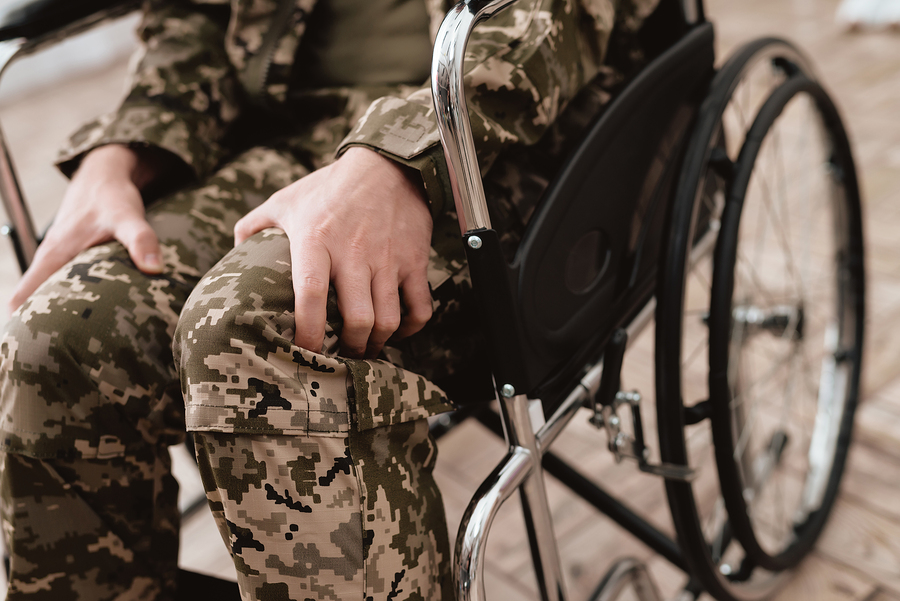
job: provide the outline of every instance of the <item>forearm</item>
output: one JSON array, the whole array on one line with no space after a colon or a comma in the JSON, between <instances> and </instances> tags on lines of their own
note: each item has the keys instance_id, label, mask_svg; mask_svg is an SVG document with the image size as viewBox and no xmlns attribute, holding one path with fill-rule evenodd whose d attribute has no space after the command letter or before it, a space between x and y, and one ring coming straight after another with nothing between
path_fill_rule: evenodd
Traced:
<instances>
[{"instance_id":1,"label":"forearm","mask_svg":"<svg viewBox=\"0 0 900 601\"><path fill-rule=\"evenodd\" d=\"M65 175L71 176L88 153L101 146L116 144L161 149L176 157L199 179L209 173L228 151L221 143L229 126L240 112L237 79L225 48L227 13L209 12L223 7L204 8L186 1L151 2L138 31L141 44L130 74L130 88L125 99L116 111L87 124L72 135L67 146L60 153L58 164Z\"/></svg>"},{"instance_id":2,"label":"forearm","mask_svg":"<svg viewBox=\"0 0 900 601\"><path fill-rule=\"evenodd\" d=\"M154 183L163 171L166 160L161 153L152 149L130 147L122 144L108 144L93 149L87 153L81 163L77 173L80 178L86 178L91 180L112 179L120 178L130 180L139 190L143 190Z\"/></svg>"}]
</instances>

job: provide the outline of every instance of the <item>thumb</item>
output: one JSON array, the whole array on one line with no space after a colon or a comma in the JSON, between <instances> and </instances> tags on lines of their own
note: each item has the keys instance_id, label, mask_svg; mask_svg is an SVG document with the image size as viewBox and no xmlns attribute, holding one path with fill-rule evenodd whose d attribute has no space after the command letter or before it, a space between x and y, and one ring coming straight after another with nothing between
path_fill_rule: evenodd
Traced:
<instances>
[{"instance_id":1,"label":"thumb","mask_svg":"<svg viewBox=\"0 0 900 601\"><path fill-rule=\"evenodd\" d=\"M121 222L115 228L115 238L125 246L132 260L141 272L155 274L161 273L163 269L159 242L155 233L147 221L141 217Z\"/></svg>"},{"instance_id":2,"label":"thumb","mask_svg":"<svg viewBox=\"0 0 900 601\"><path fill-rule=\"evenodd\" d=\"M264 211L260 210L263 207L258 207L246 215L237 222L234 229L235 246L239 245L254 234L264 229L271 227L276 227L279 225L269 217Z\"/></svg>"}]
</instances>

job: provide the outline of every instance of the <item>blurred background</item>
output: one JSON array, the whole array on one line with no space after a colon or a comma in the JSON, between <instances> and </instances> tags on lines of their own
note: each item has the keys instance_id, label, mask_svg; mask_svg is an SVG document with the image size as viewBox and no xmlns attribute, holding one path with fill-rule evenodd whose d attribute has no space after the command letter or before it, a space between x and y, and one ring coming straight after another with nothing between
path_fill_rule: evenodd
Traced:
<instances>
[{"instance_id":1,"label":"blurred background","mask_svg":"<svg viewBox=\"0 0 900 601\"><path fill-rule=\"evenodd\" d=\"M836 21L839 0L706 0L708 12L717 27L717 50L720 63L739 44L761 35L779 35L794 41L811 56L819 75L841 109L854 145L863 194L868 262L868 323L863 402L858 413L855 443L837 508L818 546L778 598L786 600L816 600L900 601L900 29ZM136 19L132 15L13 65L0 86L0 123L7 136L36 225L42 230L51 218L65 188L65 180L52 165L57 148L81 122L115 107L122 94ZM584 598L615 558L625 553L646 560L664 593L671 597L683 583L682 575L552 481L549 486L572 599ZM470 495L505 451L505 445L477 424L468 422L442 439L438 470L453 534ZM528 570L527 541L514 503L500 517L489 547L488 592L491 599L534 598L535 580ZM574 453L595 453L603 483L615 483L619 494L665 530L671 529L660 480L639 474L632 464L611 464L602 435L579 428L564 444ZM182 564L207 573L230 574L229 560L206 511L185 524ZM10 246L0 239L0 327L7 321L5 306L19 274ZM176 456L186 501L201 493L195 474L183 465L189 462L180 448ZM881 0L896 6L900 0ZM1 8L14 0L0 0Z\"/></svg>"}]
</instances>

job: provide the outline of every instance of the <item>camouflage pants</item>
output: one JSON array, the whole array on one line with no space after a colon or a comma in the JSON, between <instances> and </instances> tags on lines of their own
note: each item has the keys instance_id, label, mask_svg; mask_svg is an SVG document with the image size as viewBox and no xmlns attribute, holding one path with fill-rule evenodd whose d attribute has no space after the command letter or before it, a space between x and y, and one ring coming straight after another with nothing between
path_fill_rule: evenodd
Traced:
<instances>
[{"instance_id":1,"label":"camouflage pants","mask_svg":"<svg viewBox=\"0 0 900 601\"><path fill-rule=\"evenodd\" d=\"M169 599L174 598L179 519L167 447L183 439L185 427L195 432L199 463L212 510L233 557L244 599L439 599L447 589L449 553L440 494L430 474L437 454L423 418L450 408L430 378L443 378L469 349L441 344L452 330L458 342L459 295L468 290L460 263L434 256L430 279L436 300L435 319L400 349L388 349L389 360L345 360L330 353L341 328L334 301L329 303L329 332L322 354L292 347L292 302L286 237L277 230L266 230L231 251L233 225L240 216L307 171L289 153L254 148L202 184L162 199L148 210L148 218L161 239L166 270L161 276L138 273L119 243L89 248L52 277L13 316L0 346L0 441L2 521L11 561L9 599ZM435 245L440 247L442 232L458 244L451 215L447 224L436 223Z\"/></svg>"}]
</instances>

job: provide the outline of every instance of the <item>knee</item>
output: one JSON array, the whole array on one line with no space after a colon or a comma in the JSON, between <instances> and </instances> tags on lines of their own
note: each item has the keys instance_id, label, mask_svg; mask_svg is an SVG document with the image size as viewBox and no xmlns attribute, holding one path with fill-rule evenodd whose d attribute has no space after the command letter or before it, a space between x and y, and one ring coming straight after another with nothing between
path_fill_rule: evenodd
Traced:
<instances>
[{"instance_id":1,"label":"knee","mask_svg":"<svg viewBox=\"0 0 900 601\"><path fill-rule=\"evenodd\" d=\"M171 366L171 334L181 302L187 295L183 287L164 278L148 278L135 268L123 247L116 242L89 248L45 281L11 318L3 338L2 356L4 378L9 374L43 378L45 387L54 382L72 389L85 374L109 382L110 386L127 385L132 376L156 374L145 386L158 385L173 378Z\"/></svg>"},{"instance_id":2,"label":"knee","mask_svg":"<svg viewBox=\"0 0 900 601\"><path fill-rule=\"evenodd\" d=\"M81 318L68 312L51 312L27 316L20 312L13 315L0 341L0 449L37 457L49 457L67 453L73 446L71 432L88 432L84 420L88 407L96 406L97 398L96 387L90 384L90 368L85 367L83 354L78 352L77 339L85 334L77 321Z\"/></svg>"},{"instance_id":3,"label":"knee","mask_svg":"<svg viewBox=\"0 0 900 601\"><path fill-rule=\"evenodd\" d=\"M171 330L175 322L174 295L161 292L157 281L140 280L138 272L120 257L126 256L117 245L107 245L89 250L42 285L10 319L0 341L0 446L47 458L67 453L76 447L86 454L114 448L100 444L113 429L121 439L137 420L151 417L143 431L169 426L178 417L169 415L171 385L175 380L171 362Z\"/></svg>"},{"instance_id":4,"label":"knee","mask_svg":"<svg viewBox=\"0 0 900 601\"><path fill-rule=\"evenodd\" d=\"M70 403L89 394L114 394L116 390L127 391L137 380L148 390L165 386L166 381L173 379L171 364L171 338L167 331L175 320L166 316L165 311L136 296L132 287L122 290L107 286L80 293L54 285L54 294L45 295L43 300L33 297L8 322L0 344L1 376L5 386L36 386L47 404L52 402L51 396L61 395Z\"/></svg>"},{"instance_id":5,"label":"knee","mask_svg":"<svg viewBox=\"0 0 900 601\"><path fill-rule=\"evenodd\" d=\"M265 357L271 352L290 351L294 328L293 299L287 238L278 230L267 230L252 237L224 257L200 282L187 300L176 327L173 347L176 365L184 388L187 381L220 381L226 374L206 374L211 356L238 355Z\"/></svg>"},{"instance_id":6,"label":"knee","mask_svg":"<svg viewBox=\"0 0 900 601\"><path fill-rule=\"evenodd\" d=\"M84 360L83 353L79 352L79 346L89 346L89 342L85 343L86 332L81 315L74 315L69 311L57 311L28 313L22 312L14 313L7 325L0 344L0 383L4 401L22 396L42 398L48 403L52 403L55 396L59 394L63 386L77 386L70 371L83 365Z\"/></svg>"}]
</instances>

